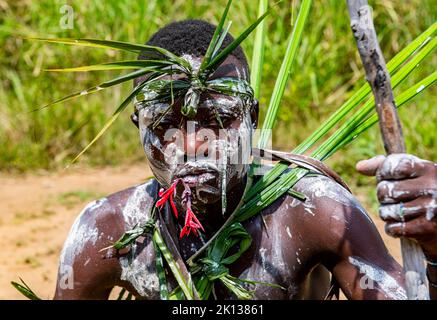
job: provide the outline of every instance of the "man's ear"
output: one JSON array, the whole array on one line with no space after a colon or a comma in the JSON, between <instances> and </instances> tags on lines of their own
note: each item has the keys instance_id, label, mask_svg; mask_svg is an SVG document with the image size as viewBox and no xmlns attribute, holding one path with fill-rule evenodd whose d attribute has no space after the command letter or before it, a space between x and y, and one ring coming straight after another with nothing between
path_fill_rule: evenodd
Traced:
<instances>
[{"instance_id":1,"label":"man's ear","mask_svg":"<svg viewBox=\"0 0 437 320\"><path fill-rule=\"evenodd\" d=\"M253 99L253 101L251 107L250 113L253 127L253 129L256 129L258 125L259 106L259 103L257 99Z\"/></svg>"},{"instance_id":2,"label":"man's ear","mask_svg":"<svg viewBox=\"0 0 437 320\"><path fill-rule=\"evenodd\" d=\"M133 122L136 127L139 128L138 114L139 113L135 112L133 113L132 113L130 117L132 122Z\"/></svg>"}]
</instances>

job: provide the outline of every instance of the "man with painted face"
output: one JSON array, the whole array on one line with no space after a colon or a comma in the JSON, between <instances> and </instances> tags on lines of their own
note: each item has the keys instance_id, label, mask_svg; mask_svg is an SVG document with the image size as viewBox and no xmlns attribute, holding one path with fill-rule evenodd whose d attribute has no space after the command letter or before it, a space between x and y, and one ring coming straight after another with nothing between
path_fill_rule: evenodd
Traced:
<instances>
[{"instance_id":1,"label":"man with painted face","mask_svg":"<svg viewBox=\"0 0 437 320\"><path fill-rule=\"evenodd\" d=\"M244 192L249 165L247 159L250 155L249 144L258 119L258 103L254 100L221 93L203 92L199 98L196 115L187 117L182 114L183 101L175 99L172 108L167 109L171 101L155 103L146 108L138 101L132 120L139 129L140 138L155 179L140 185L116 193L88 205L74 223L61 254L55 299L107 299L114 286L123 287L138 298L159 299L159 284L155 262L155 252L151 236L146 234L126 249L100 251L116 241L126 232L148 221L161 188L175 188L176 197L170 201L179 215L175 218L169 205L161 207L167 229L183 259L187 259L214 235L237 206ZM371 219L351 193L333 179L323 175L311 175L301 179L293 189L307 196L304 202L286 193L258 215L242 223L252 238L252 243L243 256L230 266L230 274L236 277L280 285L283 289L260 284L252 285L255 299L324 299L330 287L330 272L348 299L406 299L405 280L401 266L391 257ZM387 222L386 231L394 237L406 236L417 240L426 255L431 298L437 298L437 224L435 199L437 190L437 165L410 155L392 155L387 157L381 156L357 163L357 170L365 175L377 175L381 217ZM200 20L188 20L167 25L150 38L148 44L164 48L188 60L194 69L200 64L216 27ZM249 79L249 68L243 52L239 46L218 68L209 79L236 78L243 83ZM231 299L236 297L218 284L214 293L220 299ZM187 228L187 194L192 212ZM176 282L168 271L169 290L176 286ZM232 41L231 35L227 35L224 46ZM222 202L222 189L226 192L226 203ZM146 78L135 79L135 85L142 83ZM139 59L147 59L148 55L140 55ZM211 158L222 159L215 162Z\"/></svg>"}]
</instances>

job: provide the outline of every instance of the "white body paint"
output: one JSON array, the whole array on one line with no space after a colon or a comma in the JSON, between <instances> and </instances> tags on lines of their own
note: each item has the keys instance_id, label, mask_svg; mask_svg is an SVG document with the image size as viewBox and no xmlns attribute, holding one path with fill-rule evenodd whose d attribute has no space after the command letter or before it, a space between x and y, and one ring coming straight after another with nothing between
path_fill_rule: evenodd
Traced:
<instances>
[{"instance_id":1,"label":"white body paint","mask_svg":"<svg viewBox=\"0 0 437 320\"><path fill-rule=\"evenodd\" d=\"M398 220L402 219L401 210L403 210L405 214L405 208L402 209L402 205L400 204L394 204L392 205L384 205L379 207L379 212L380 216L383 220L388 219L393 219Z\"/></svg>"},{"instance_id":2,"label":"white body paint","mask_svg":"<svg viewBox=\"0 0 437 320\"><path fill-rule=\"evenodd\" d=\"M287 225L286 230L286 232L290 239L292 239L292 235L291 234L290 229Z\"/></svg>"},{"instance_id":3,"label":"white body paint","mask_svg":"<svg viewBox=\"0 0 437 320\"><path fill-rule=\"evenodd\" d=\"M137 186L134 191L128 199L122 211L124 219L126 226L126 230L129 230L133 228L138 225L141 225L146 223L150 216L150 212L145 212L144 207L142 204L150 200L150 196L149 194L151 191L153 182L151 181L144 184Z\"/></svg>"},{"instance_id":4,"label":"white body paint","mask_svg":"<svg viewBox=\"0 0 437 320\"><path fill-rule=\"evenodd\" d=\"M380 174L383 176L390 176L396 178L398 175L398 171L401 166L406 166L412 168L419 168L421 162L425 162L418 157L408 154L391 154L385 159L380 170ZM410 177L414 177L418 175L414 171Z\"/></svg>"},{"instance_id":5,"label":"white body paint","mask_svg":"<svg viewBox=\"0 0 437 320\"><path fill-rule=\"evenodd\" d=\"M378 290L384 294L387 297L397 300L406 300L407 298L406 292L398 282L391 276L386 272L378 267L370 264L359 258L352 256L348 259L350 263L358 268L360 273L366 276L377 284L377 287L374 287L374 289Z\"/></svg>"},{"instance_id":6,"label":"white body paint","mask_svg":"<svg viewBox=\"0 0 437 320\"><path fill-rule=\"evenodd\" d=\"M263 269L266 269L266 259L265 254L267 250L266 248L262 248L259 250L260 254L261 262Z\"/></svg>"},{"instance_id":7,"label":"white body paint","mask_svg":"<svg viewBox=\"0 0 437 320\"><path fill-rule=\"evenodd\" d=\"M190 54L185 54L181 56L184 59L188 61L191 66L192 70L193 71L195 72L199 70L201 63L202 60L199 58L197 58Z\"/></svg>"},{"instance_id":8,"label":"white body paint","mask_svg":"<svg viewBox=\"0 0 437 320\"><path fill-rule=\"evenodd\" d=\"M138 244L133 244L130 251L127 255L120 258L120 264L122 268L121 280L127 281L132 284L132 285L141 296L149 296L149 295L159 291L159 280L156 272L154 266L150 269L154 271L149 272L150 264L153 264L152 258L154 258L151 253L148 254L147 261L149 265L144 262L137 253Z\"/></svg>"},{"instance_id":9,"label":"white body paint","mask_svg":"<svg viewBox=\"0 0 437 320\"><path fill-rule=\"evenodd\" d=\"M389 181L385 180L382 181L377 184L377 190L381 191L386 190L386 194L384 197L383 201L386 203L395 203L397 200L394 199L398 199L404 195L409 193L407 191L397 190L395 190L395 186L396 182Z\"/></svg>"},{"instance_id":10,"label":"white body paint","mask_svg":"<svg viewBox=\"0 0 437 320\"><path fill-rule=\"evenodd\" d=\"M299 205L303 206L305 211L314 216L316 215L313 210L316 207L314 202L317 198L326 197L348 207L352 206L362 212L363 215L373 224L371 219L359 203L359 202L355 200L348 191L326 176L321 175L317 176L306 177L300 180L298 183L305 191L306 199L305 201L294 199L290 206L295 207ZM343 211L339 210L334 212L332 218L338 221L344 221Z\"/></svg>"},{"instance_id":11,"label":"white body paint","mask_svg":"<svg viewBox=\"0 0 437 320\"><path fill-rule=\"evenodd\" d=\"M121 280L128 281L136 290L142 296L149 296L159 291L159 280L155 268L153 243L149 242L147 246L140 251L138 251L140 244L136 243L132 245L130 250L127 254L120 257L120 265L122 269ZM145 224L150 217L153 201L151 201L151 197L153 189L153 182L150 182L137 186L134 191L128 199L122 211L125 223L125 231L129 230L138 225Z\"/></svg>"},{"instance_id":12,"label":"white body paint","mask_svg":"<svg viewBox=\"0 0 437 320\"><path fill-rule=\"evenodd\" d=\"M61 268L66 265L73 267L74 262L76 257L84 250L85 246L89 244L94 245L98 239L99 232L95 225L95 221L87 221L84 223L83 219L87 219L86 214L90 211L94 210L105 204L107 200L105 198L103 199L94 201L87 205L82 211L76 219L73 225L70 230L69 234L64 244L60 257L60 264Z\"/></svg>"}]
</instances>

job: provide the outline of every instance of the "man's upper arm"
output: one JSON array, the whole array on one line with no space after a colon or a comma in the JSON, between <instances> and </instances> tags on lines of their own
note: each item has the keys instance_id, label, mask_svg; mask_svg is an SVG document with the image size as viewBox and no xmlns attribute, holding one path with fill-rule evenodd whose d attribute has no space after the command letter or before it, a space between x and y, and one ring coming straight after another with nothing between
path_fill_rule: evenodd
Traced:
<instances>
[{"instance_id":1,"label":"man's upper arm","mask_svg":"<svg viewBox=\"0 0 437 320\"><path fill-rule=\"evenodd\" d=\"M112 256L113 250L98 252L103 248L108 246L116 240L110 234L121 233L123 231L111 230L110 226L118 226L110 220L115 218L111 211L111 208L106 199L91 202L81 213L76 219L68 235L61 253L59 265L55 299L107 299L115 282L114 274L118 265L117 259Z\"/></svg>"},{"instance_id":2,"label":"man's upper arm","mask_svg":"<svg viewBox=\"0 0 437 320\"><path fill-rule=\"evenodd\" d=\"M320 208L319 213L314 217L312 225L308 224L306 228L316 229L319 235L317 245L321 250L323 263L333 274L346 296L350 299L406 299L403 274L401 267L392 257L387 250L381 237L373 222L359 203L351 194L331 180L323 179L324 187L317 190L318 194L316 207Z\"/></svg>"}]
</instances>

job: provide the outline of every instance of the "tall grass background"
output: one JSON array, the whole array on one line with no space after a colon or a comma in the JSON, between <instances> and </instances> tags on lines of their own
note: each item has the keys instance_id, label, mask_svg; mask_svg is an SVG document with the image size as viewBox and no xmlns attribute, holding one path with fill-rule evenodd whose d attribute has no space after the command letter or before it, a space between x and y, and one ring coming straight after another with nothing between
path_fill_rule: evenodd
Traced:
<instances>
[{"instance_id":1,"label":"tall grass background","mask_svg":"<svg viewBox=\"0 0 437 320\"><path fill-rule=\"evenodd\" d=\"M144 1L88 1L24 0L0 1L0 171L20 172L38 169L54 169L64 167L89 143L102 127L114 109L131 89L127 84L33 113L29 111L72 92L79 91L113 77L117 72L75 73L45 73L44 68L79 66L114 60L133 59L133 55L111 50L95 50L23 40L23 37L87 37L144 43L157 29L172 21L193 18L217 23L227 0L208 1L204 0ZM282 150L290 150L305 138L358 88L364 83L364 73L349 25L349 19L345 1L321 0L313 4L299 51L287 85L273 138L273 147ZM380 1L369 1L374 10L374 18L381 46L387 61L397 52L434 22L437 17L437 7L434 0ZM400 110L408 151L424 158L437 160L436 139L437 109L436 88L432 87ZM266 19L267 33L260 102L262 120L286 47L286 41L297 13L299 0L281 2ZM144 161L137 130L130 121L128 111L111 128L79 161L84 165L115 165ZM354 170L355 161L384 152L376 126L327 162L346 179L358 185L366 184L368 180L359 177ZM255 20L257 15L257 1L240 0L233 3L228 18L233 21L231 33L236 36ZM437 54L433 53L394 94L433 72L437 63ZM60 8L65 4L72 6L74 13L74 29L62 29L59 24L62 15ZM253 33L242 45L248 59L252 56Z\"/></svg>"}]
</instances>

